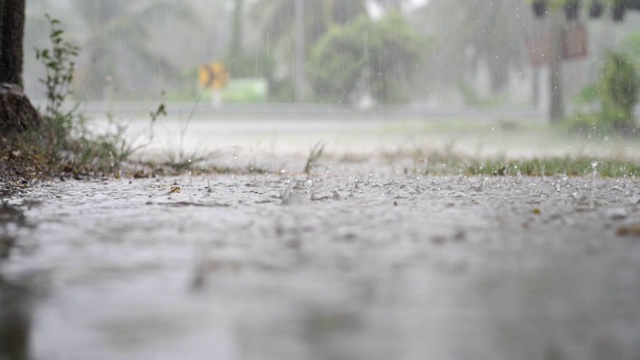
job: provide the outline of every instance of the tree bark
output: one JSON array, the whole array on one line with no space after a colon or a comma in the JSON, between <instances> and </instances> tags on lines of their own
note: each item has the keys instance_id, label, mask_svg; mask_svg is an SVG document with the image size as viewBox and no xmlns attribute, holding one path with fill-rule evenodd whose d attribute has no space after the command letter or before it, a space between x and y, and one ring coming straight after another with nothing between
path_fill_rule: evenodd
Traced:
<instances>
[{"instance_id":1,"label":"tree bark","mask_svg":"<svg viewBox=\"0 0 640 360\"><path fill-rule=\"evenodd\" d=\"M25 0L0 0L0 137L10 138L14 135L39 126L40 122L40 117L38 113L22 90L23 46L23 41L25 14Z\"/></svg>"},{"instance_id":2,"label":"tree bark","mask_svg":"<svg viewBox=\"0 0 640 360\"><path fill-rule=\"evenodd\" d=\"M14 84L4 84L0 83L0 137L10 138L17 134L27 130L36 128L41 124L41 119L37 111L18 85Z\"/></svg>"},{"instance_id":3,"label":"tree bark","mask_svg":"<svg viewBox=\"0 0 640 360\"><path fill-rule=\"evenodd\" d=\"M7 83L22 86L23 54L23 39L25 19L25 0L0 0L0 83Z\"/></svg>"}]
</instances>

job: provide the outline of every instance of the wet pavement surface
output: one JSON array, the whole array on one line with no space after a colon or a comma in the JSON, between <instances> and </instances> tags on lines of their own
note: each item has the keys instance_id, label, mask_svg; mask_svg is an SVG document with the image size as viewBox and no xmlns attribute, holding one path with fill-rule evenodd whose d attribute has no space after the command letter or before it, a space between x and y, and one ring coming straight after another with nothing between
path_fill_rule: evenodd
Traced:
<instances>
[{"instance_id":1,"label":"wet pavement surface","mask_svg":"<svg viewBox=\"0 0 640 360\"><path fill-rule=\"evenodd\" d=\"M0 359L544 359L640 359L640 184L634 179L573 178L562 176L539 178L517 177L409 176L388 170L345 173L327 172L314 177L281 175L221 175L44 183L7 201L11 209L25 216L19 223L8 215L0 224L3 238L15 243L0 262L0 352Z\"/></svg>"}]
</instances>

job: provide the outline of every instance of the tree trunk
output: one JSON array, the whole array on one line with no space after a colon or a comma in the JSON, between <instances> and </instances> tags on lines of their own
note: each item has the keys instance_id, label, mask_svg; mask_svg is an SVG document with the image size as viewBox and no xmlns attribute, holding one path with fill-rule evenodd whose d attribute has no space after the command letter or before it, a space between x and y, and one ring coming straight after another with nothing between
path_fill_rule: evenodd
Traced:
<instances>
[{"instance_id":1,"label":"tree trunk","mask_svg":"<svg viewBox=\"0 0 640 360\"><path fill-rule=\"evenodd\" d=\"M25 11L25 0L0 0L0 137L10 138L14 135L39 126L40 122L40 116L21 89L22 83L23 42Z\"/></svg>"},{"instance_id":2,"label":"tree trunk","mask_svg":"<svg viewBox=\"0 0 640 360\"><path fill-rule=\"evenodd\" d=\"M25 0L0 0L0 83L7 83L22 86L23 48L23 40L25 17Z\"/></svg>"},{"instance_id":3,"label":"tree trunk","mask_svg":"<svg viewBox=\"0 0 640 360\"><path fill-rule=\"evenodd\" d=\"M37 128L40 124L41 120L37 111L18 85L2 83L0 86L0 137L10 138L17 134L27 130Z\"/></svg>"},{"instance_id":4,"label":"tree trunk","mask_svg":"<svg viewBox=\"0 0 640 360\"><path fill-rule=\"evenodd\" d=\"M244 4L244 0L235 0L235 6L233 19L232 38L231 38L229 55L234 62L239 60L242 51L243 33L243 20Z\"/></svg>"},{"instance_id":5,"label":"tree trunk","mask_svg":"<svg viewBox=\"0 0 640 360\"><path fill-rule=\"evenodd\" d=\"M549 58L550 94L549 118L551 123L559 123L563 121L564 117L563 86L562 87L563 77L562 69L563 55L563 14L559 11L555 10L550 13L550 33L551 53Z\"/></svg>"}]
</instances>

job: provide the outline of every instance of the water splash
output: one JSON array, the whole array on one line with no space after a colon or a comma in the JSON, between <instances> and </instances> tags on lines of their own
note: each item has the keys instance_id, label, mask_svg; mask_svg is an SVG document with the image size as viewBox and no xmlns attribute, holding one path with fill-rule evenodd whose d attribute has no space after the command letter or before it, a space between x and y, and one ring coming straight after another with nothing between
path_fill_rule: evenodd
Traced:
<instances>
[{"instance_id":1,"label":"water splash","mask_svg":"<svg viewBox=\"0 0 640 360\"><path fill-rule=\"evenodd\" d=\"M592 171L591 188L590 194L589 205L590 208L594 208L595 204L595 191L597 174L597 170L596 168L598 164L599 163L595 160L591 162Z\"/></svg>"},{"instance_id":2,"label":"water splash","mask_svg":"<svg viewBox=\"0 0 640 360\"><path fill-rule=\"evenodd\" d=\"M212 187L210 181L210 180L207 176L207 191L208 193L212 193L213 192Z\"/></svg>"},{"instance_id":3,"label":"water splash","mask_svg":"<svg viewBox=\"0 0 640 360\"><path fill-rule=\"evenodd\" d=\"M421 184L421 177L420 175L416 175L414 183L415 183L415 191L418 195L419 194L421 193L420 182Z\"/></svg>"}]
</instances>

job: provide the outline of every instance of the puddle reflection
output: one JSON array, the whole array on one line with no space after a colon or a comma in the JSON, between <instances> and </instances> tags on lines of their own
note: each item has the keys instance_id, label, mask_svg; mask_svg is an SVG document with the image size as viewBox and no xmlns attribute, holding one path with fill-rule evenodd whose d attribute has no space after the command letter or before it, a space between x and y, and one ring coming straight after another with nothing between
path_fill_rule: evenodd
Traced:
<instances>
[{"instance_id":1,"label":"puddle reflection","mask_svg":"<svg viewBox=\"0 0 640 360\"><path fill-rule=\"evenodd\" d=\"M32 320L32 291L25 285L16 283L7 280L0 275L0 359L15 360L23 360L30 359L29 344Z\"/></svg>"}]
</instances>

